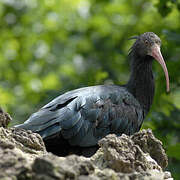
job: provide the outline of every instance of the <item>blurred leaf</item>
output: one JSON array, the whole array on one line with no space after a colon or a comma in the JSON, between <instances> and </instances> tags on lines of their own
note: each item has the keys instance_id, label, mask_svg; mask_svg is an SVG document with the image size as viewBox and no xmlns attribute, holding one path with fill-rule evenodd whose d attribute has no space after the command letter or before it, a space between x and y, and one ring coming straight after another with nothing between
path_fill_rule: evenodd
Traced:
<instances>
[{"instance_id":1,"label":"blurred leaf","mask_svg":"<svg viewBox=\"0 0 180 180\"><path fill-rule=\"evenodd\" d=\"M180 160L180 143L175 144L177 145L168 146L168 148L166 152L169 157L172 157Z\"/></svg>"},{"instance_id":2,"label":"blurred leaf","mask_svg":"<svg viewBox=\"0 0 180 180\"><path fill-rule=\"evenodd\" d=\"M49 90L59 88L61 87L60 80L58 80L56 75L53 73L48 74L46 77L43 78L42 84L43 82L43 87L45 90Z\"/></svg>"}]
</instances>

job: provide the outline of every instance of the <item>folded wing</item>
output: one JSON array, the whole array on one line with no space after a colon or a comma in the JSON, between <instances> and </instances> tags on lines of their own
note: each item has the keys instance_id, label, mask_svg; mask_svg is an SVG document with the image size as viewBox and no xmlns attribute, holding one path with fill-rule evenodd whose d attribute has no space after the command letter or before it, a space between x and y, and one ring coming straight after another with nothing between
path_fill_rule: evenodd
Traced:
<instances>
[{"instance_id":1,"label":"folded wing","mask_svg":"<svg viewBox=\"0 0 180 180\"><path fill-rule=\"evenodd\" d=\"M124 87L111 85L107 86L95 86L84 88L78 89L64 94L58 97L46 105L37 112L32 115L29 119L22 124L16 126L17 128L21 128L31 130L38 133L45 139L55 134L59 133L66 140L67 140L70 145L75 146L87 147L92 146L97 144L98 140L110 133L114 133L120 135L123 133L128 134L132 134L140 129L143 119L143 112L138 102Z\"/></svg>"}]
</instances>

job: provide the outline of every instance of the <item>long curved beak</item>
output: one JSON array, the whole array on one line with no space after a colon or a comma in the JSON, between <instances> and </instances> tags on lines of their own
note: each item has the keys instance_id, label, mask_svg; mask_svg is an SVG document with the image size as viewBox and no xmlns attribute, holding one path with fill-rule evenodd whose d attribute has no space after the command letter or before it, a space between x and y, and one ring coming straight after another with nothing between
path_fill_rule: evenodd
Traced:
<instances>
[{"instance_id":1,"label":"long curved beak","mask_svg":"<svg viewBox=\"0 0 180 180\"><path fill-rule=\"evenodd\" d=\"M170 91L169 82L169 77L167 68L164 60L160 50L160 46L158 44L154 44L152 48L151 49L151 53L149 54L153 57L159 62L163 69L166 79L166 91L168 92Z\"/></svg>"}]
</instances>

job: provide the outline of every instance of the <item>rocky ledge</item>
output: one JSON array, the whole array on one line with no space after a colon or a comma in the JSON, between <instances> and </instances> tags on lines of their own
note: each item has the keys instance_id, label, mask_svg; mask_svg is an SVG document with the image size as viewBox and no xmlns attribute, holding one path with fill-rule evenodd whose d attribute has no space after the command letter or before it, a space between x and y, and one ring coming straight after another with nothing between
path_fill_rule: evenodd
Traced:
<instances>
[{"instance_id":1,"label":"rocky ledge","mask_svg":"<svg viewBox=\"0 0 180 180\"><path fill-rule=\"evenodd\" d=\"M111 134L99 141L99 150L90 158L86 158L82 156L72 155L65 157L59 157L47 152L44 145L43 141L39 135L30 131L26 131L24 130L11 128L7 129L4 122L9 122L7 114L3 116L1 111L0 121L3 127L0 127L0 180L54 180L73 179L82 180L86 179L91 180L117 180L140 180L172 180L170 172L164 171L168 163L167 157L160 141L156 139L150 129L141 131L131 136L123 135L119 137L113 134Z\"/></svg>"}]
</instances>

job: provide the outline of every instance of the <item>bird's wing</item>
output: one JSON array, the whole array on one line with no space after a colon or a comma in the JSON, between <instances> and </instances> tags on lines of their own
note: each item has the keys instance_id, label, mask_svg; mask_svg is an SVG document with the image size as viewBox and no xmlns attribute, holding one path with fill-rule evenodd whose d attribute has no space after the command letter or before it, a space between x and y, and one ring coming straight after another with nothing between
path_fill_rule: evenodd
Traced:
<instances>
[{"instance_id":1,"label":"bird's wing","mask_svg":"<svg viewBox=\"0 0 180 180\"><path fill-rule=\"evenodd\" d=\"M17 127L31 130L40 134L44 139L56 133L61 132L62 136L69 141L71 145L85 146L89 146L96 145L99 139L110 133L123 134L121 133L131 134L139 130L143 120L143 115L142 110L139 104L136 100L124 87L110 85L108 86L95 86L83 88L68 92L58 97L46 105L37 112L35 113L23 124L16 126Z\"/></svg>"}]
</instances>

